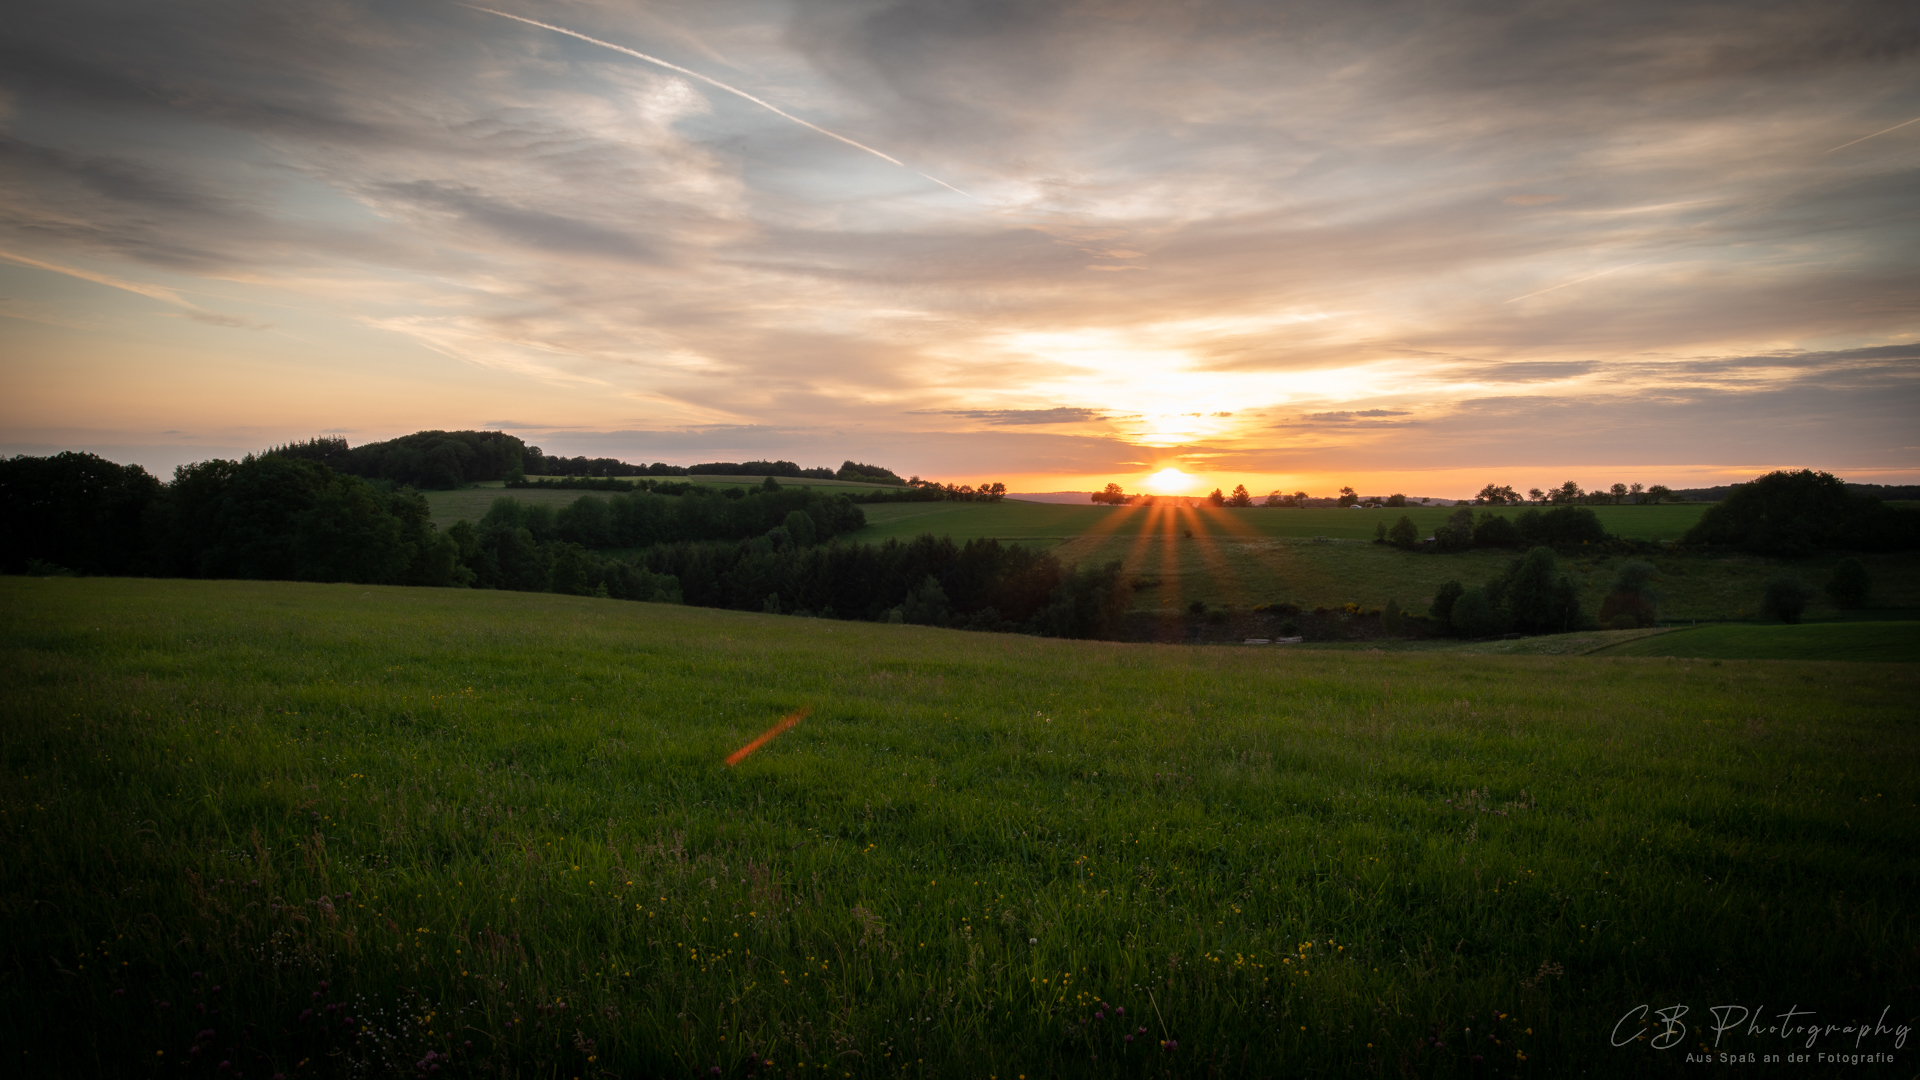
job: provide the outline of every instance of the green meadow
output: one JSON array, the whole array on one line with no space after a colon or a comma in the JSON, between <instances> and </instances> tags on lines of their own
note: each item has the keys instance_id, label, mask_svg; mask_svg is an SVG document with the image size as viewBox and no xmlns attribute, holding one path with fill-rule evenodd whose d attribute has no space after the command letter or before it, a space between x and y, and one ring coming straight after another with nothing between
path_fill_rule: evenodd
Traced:
<instances>
[{"instance_id":1,"label":"green meadow","mask_svg":"<svg viewBox=\"0 0 1920 1080\"><path fill-rule=\"evenodd\" d=\"M1801 1011L1791 1023L1913 1022L1920 785L1915 664L1314 651L1065 641L532 594L255 582L0 578L0 904L5 912L5 1045L15 1075L580 1077L1647 1076L1697 1071L1688 1053L1777 1053L1806 1043L1711 1029L1711 1006ZM1911 1073L1916 1043L1816 1033L1814 1051L1889 1052ZM726 757L794 714L800 722L730 768ZM1682 1037L1647 1012L1681 1006Z\"/></svg>"},{"instance_id":2,"label":"green meadow","mask_svg":"<svg viewBox=\"0 0 1920 1080\"><path fill-rule=\"evenodd\" d=\"M1862 621L1858 622L1787 625L1716 625L1684 629L1612 643L1593 651L1597 654L1611 656L1834 660L1850 660L1912 663L1920 662L1920 621Z\"/></svg>"}]
</instances>

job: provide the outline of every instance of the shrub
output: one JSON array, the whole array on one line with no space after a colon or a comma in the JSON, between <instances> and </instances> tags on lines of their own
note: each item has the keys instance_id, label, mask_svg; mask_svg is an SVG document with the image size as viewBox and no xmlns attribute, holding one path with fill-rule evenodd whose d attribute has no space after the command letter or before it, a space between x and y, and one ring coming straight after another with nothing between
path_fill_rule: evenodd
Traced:
<instances>
[{"instance_id":1,"label":"shrub","mask_svg":"<svg viewBox=\"0 0 1920 1080\"><path fill-rule=\"evenodd\" d=\"M1761 605L1762 614L1769 618L1776 619L1790 624L1798 622L1812 596L1810 589L1798 579L1787 575L1780 575L1766 582Z\"/></svg>"},{"instance_id":2,"label":"shrub","mask_svg":"<svg viewBox=\"0 0 1920 1080\"><path fill-rule=\"evenodd\" d=\"M1417 545L1419 539L1417 527L1408 516L1402 515L1387 533L1387 539L1393 546L1403 549L1411 549Z\"/></svg>"},{"instance_id":3,"label":"shrub","mask_svg":"<svg viewBox=\"0 0 1920 1080\"><path fill-rule=\"evenodd\" d=\"M1838 563L1823 590L1839 605L1845 607L1857 607L1863 605L1871 589L1872 581L1864 567L1857 558L1848 557Z\"/></svg>"},{"instance_id":4,"label":"shrub","mask_svg":"<svg viewBox=\"0 0 1920 1080\"><path fill-rule=\"evenodd\" d=\"M1464 590L1459 581L1453 580L1442 584L1437 591L1429 609L1429 615L1443 625L1448 624L1454 607Z\"/></svg>"},{"instance_id":5,"label":"shrub","mask_svg":"<svg viewBox=\"0 0 1920 1080\"><path fill-rule=\"evenodd\" d=\"M1389 598L1381 616L1382 627L1388 634L1399 636L1404 631L1405 619L1402 611L1395 598Z\"/></svg>"}]
</instances>

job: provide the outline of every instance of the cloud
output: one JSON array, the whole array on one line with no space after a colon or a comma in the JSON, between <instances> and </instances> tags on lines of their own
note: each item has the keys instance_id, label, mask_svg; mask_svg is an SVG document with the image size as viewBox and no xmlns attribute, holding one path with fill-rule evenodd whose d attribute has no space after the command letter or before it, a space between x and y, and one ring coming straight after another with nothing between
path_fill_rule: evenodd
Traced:
<instances>
[{"instance_id":1,"label":"cloud","mask_svg":"<svg viewBox=\"0 0 1920 1080\"><path fill-rule=\"evenodd\" d=\"M1522 206L1531 206L1542 205L1563 200L1566 196L1557 194L1534 193L1514 194L1505 196L1502 201L1507 205Z\"/></svg>"}]
</instances>

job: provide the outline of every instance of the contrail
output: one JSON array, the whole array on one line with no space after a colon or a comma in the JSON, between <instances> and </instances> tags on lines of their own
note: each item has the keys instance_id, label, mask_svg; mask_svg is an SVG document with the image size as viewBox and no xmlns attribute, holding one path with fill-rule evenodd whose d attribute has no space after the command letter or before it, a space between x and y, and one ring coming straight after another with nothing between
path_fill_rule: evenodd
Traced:
<instances>
[{"instance_id":1,"label":"contrail","mask_svg":"<svg viewBox=\"0 0 1920 1080\"><path fill-rule=\"evenodd\" d=\"M914 169L886 153L797 117L758 97L703 74L638 51L555 25L475 5L461 4L471 9L491 14L568 36L615 51L681 74L742 98L793 122L915 173L930 181L971 199L976 198L952 185Z\"/></svg>"},{"instance_id":2,"label":"contrail","mask_svg":"<svg viewBox=\"0 0 1920 1080\"><path fill-rule=\"evenodd\" d=\"M1649 256L1648 258L1613 268L1575 280L1566 282L1504 301L1503 304L1515 302L1588 281L1652 261L1655 256Z\"/></svg>"},{"instance_id":3,"label":"contrail","mask_svg":"<svg viewBox=\"0 0 1920 1080\"><path fill-rule=\"evenodd\" d=\"M1841 145L1824 152L1821 157L1837 151L1899 129L1920 121L1920 116Z\"/></svg>"}]
</instances>

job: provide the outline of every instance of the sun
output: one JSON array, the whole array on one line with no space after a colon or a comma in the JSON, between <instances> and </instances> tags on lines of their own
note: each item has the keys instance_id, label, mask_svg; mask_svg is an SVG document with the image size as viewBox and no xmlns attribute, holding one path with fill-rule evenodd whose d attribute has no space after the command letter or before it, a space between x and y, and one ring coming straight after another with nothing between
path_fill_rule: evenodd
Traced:
<instances>
[{"instance_id":1,"label":"sun","mask_svg":"<svg viewBox=\"0 0 1920 1080\"><path fill-rule=\"evenodd\" d=\"M1151 493L1165 495L1178 494L1191 487L1195 478L1174 467L1170 466L1148 476L1144 484Z\"/></svg>"}]
</instances>

